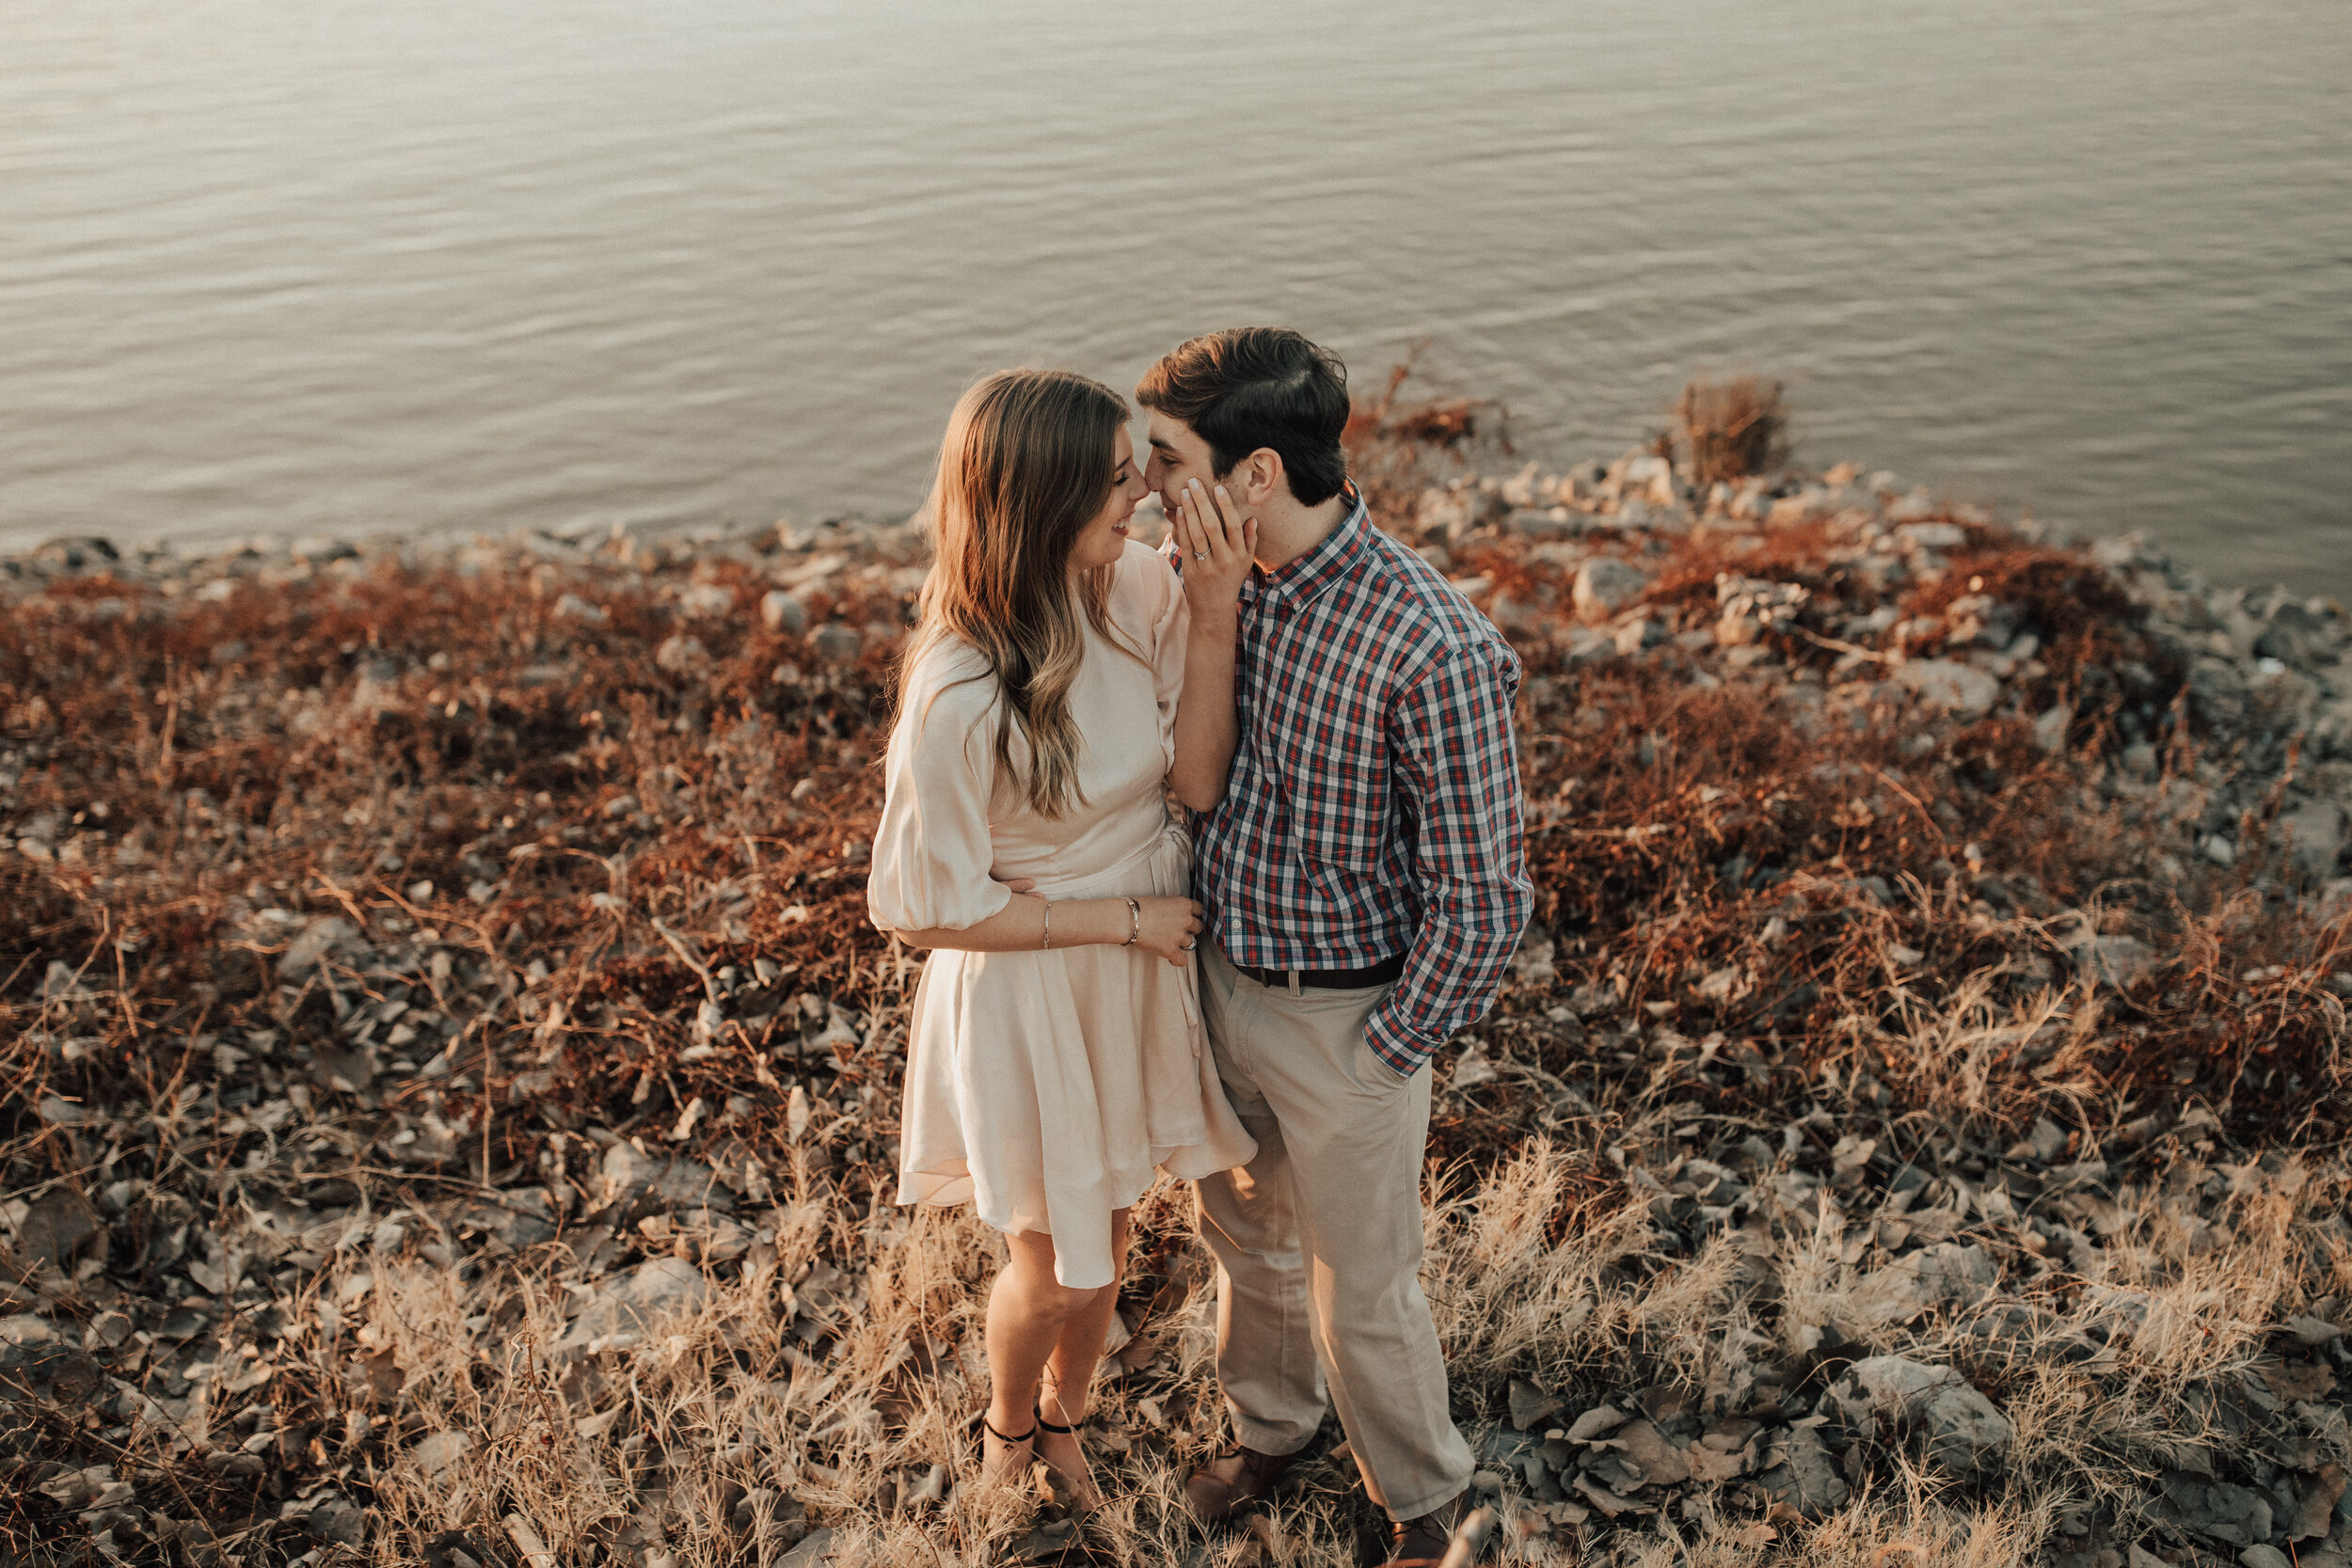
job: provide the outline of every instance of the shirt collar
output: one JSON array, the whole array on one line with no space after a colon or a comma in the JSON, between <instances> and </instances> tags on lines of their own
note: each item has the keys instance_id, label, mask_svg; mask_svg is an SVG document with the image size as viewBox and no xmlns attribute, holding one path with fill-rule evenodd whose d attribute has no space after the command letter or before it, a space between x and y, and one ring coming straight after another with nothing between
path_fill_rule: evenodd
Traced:
<instances>
[{"instance_id":1,"label":"shirt collar","mask_svg":"<svg viewBox=\"0 0 2352 1568\"><path fill-rule=\"evenodd\" d=\"M1354 506L1338 525L1311 549L1271 574L1252 573L1257 591L1252 596L1260 606L1305 606L1348 573L1363 550L1369 527L1368 509L1360 492L1351 483L1346 489Z\"/></svg>"}]
</instances>

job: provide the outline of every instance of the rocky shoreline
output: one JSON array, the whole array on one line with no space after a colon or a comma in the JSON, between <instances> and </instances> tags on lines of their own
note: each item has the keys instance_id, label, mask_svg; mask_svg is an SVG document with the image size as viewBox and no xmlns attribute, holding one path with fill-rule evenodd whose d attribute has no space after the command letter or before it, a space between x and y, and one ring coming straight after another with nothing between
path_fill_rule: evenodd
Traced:
<instances>
[{"instance_id":1,"label":"rocky shoreline","mask_svg":"<svg viewBox=\"0 0 2352 1568\"><path fill-rule=\"evenodd\" d=\"M1215 1439L1203 1263L1178 1194L1153 1199L1106 1374L1097 1459L1148 1500L1109 1524L990 1506L963 1490L985 1235L888 1207L908 962L862 924L862 872L889 665L925 568L914 528L847 521L697 537L307 541L191 558L66 539L0 563L0 867L10 1030L0 1472L26 1560L669 1563L739 1550L787 1562L963 1560L1224 1560L1168 1507L1164 1481ZM2344 1560L2352 1231L2344 1222L2352 620L2284 590L2216 591L2129 538L2075 548L1852 467L1698 489L1643 451L1561 474L1458 477L1382 497L1383 520L1438 563L1522 651L1531 853L1544 900L1501 1005L1441 1062L1432 1275L1461 1408L1516 1561L2043 1557L2086 1567ZM1339 1560L1366 1523L1334 1431L1248 1549L1270 1560Z\"/></svg>"}]
</instances>

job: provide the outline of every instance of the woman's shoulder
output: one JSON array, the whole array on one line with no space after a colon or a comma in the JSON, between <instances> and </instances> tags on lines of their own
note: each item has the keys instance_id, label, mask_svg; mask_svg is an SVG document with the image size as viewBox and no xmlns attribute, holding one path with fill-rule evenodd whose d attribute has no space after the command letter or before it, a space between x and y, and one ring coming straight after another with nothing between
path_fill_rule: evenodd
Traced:
<instances>
[{"instance_id":1,"label":"woman's shoulder","mask_svg":"<svg viewBox=\"0 0 2352 1568\"><path fill-rule=\"evenodd\" d=\"M983 716L996 701L996 685L985 657L975 646L959 637L939 634L917 650L902 676L900 709L902 716L954 715L972 721Z\"/></svg>"}]
</instances>

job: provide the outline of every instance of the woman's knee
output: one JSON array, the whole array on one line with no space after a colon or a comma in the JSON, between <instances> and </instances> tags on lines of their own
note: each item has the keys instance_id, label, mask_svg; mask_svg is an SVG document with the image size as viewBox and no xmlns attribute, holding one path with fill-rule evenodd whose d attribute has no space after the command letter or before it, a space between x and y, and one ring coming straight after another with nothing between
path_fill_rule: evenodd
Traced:
<instances>
[{"instance_id":1,"label":"woman's knee","mask_svg":"<svg viewBox=\"0 0 2352 1568\"><path fill-rule=\"evenodd\" d=\"M1086 1288L1071 1288L1056 1283L1057 1315L1063 1320L1078 1318L1095 1307L1117 1291L1116 1281L1112 1285Z\"/></svg>"},{"instance_id":2,"label":"woman's knee","mask_svg":"<svg viewBox=\"0 0 2352 1568\"><path fill-rule=\"evenodd\" d=\"M1079 1315L1097 1303L1106 1287L1073 1288L1062 1284L1056 1274L1050 1246L1035 1246L1017 1250L1009 1274L1030 1310L1056 1323Z\"/></svg>"}]
</instances>

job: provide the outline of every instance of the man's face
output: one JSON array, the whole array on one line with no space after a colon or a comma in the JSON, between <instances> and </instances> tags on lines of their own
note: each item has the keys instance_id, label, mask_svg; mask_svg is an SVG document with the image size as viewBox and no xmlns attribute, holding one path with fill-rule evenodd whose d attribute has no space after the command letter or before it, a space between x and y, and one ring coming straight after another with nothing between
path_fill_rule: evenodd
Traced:
<instances>
[{"instance_id":1,"label":"man's face","mask_svg":"<svg viewBox=\"0 0 2352 1568\"><path fill-rule=\"evenodd\" d=\"M1158 493L1171 526L1180 515L1180 499L1186 483L1197 480L1206 494L1223 477L1215 473L1209 445L1184 422L1157 410L1150 411L1148 429L1149 454L1144 476L1146 486Z\"/></svg>"}]
</instances>

